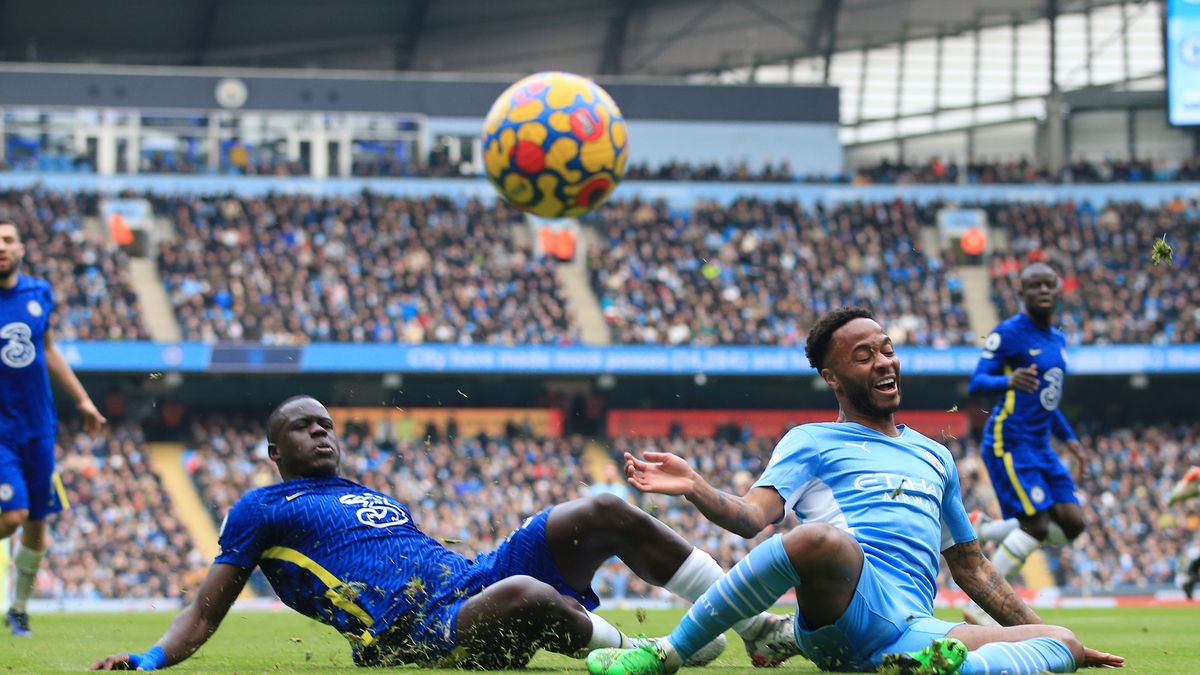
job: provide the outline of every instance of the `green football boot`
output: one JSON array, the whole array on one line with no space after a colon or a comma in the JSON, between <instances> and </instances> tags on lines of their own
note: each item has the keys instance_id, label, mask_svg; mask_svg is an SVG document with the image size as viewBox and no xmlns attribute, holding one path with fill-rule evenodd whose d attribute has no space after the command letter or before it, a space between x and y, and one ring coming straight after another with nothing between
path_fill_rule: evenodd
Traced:
<instances>
[{"instance_id":1,"label":"green football boot","mask_svg":"<svg viewBox=\"0 0 1200 675\"><path fill-rule=\"evenodd\" d=\"M939 638L934 640L930 646L920 650L904 653L897 653L885 655L878 672L885 675L955 675L967 657L968 650L960 640L952 638Z\"/></svg>"}]
</instances>

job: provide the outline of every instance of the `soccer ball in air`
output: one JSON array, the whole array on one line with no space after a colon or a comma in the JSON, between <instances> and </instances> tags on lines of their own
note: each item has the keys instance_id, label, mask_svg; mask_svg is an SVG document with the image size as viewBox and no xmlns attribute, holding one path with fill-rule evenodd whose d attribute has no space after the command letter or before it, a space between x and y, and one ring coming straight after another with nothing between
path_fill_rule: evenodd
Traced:
<instances>
[{"instance_id":1,"label":"soccer ball in air","mask_svg":"<svg viewBox=\"0 0 1200 675\"><path fill-rule=\"evenodd\" d=\"M518 209L548 218L580 216L594 209L610 196L624 173L628 152L627 130L621 112L608 94L590 79L564 72L543 72L526 77L509 87L494 103L486 118L482 141L487 176L505 200Z\"/></svg>"}]
</instances>

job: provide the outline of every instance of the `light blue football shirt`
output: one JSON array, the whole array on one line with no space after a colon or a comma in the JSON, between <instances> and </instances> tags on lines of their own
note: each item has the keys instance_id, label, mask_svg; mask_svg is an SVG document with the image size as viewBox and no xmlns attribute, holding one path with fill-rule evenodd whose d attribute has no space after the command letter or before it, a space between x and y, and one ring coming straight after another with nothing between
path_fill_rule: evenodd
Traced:
<instances>
[{"instance_id":1,"label":"light blue football shirt","mask_svg":"<svg viewBox=\"0 0 1200 675\"><path fill-rule=\"evenodd\" d=\"M753 486L775 489L802 522L825 522L853 535L876 571L884 576L895 589L895 601L914 610L932 612L941 550L977 539L961 499L958 474L951 454L944 446L901 424L901 435L893 438L860 424L848 423L813 423L794 427L778 442L767 468Z\"/></svg>"}]
</instances>

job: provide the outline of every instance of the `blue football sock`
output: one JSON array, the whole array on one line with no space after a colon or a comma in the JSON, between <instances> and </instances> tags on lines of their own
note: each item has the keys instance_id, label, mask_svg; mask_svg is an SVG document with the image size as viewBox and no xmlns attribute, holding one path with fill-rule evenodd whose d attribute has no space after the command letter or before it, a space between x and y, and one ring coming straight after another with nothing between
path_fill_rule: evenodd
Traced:
<instances>
[{"instance_id":1,"label":"blue football sock","mask_svg":"<svg viewBox=\"0 0 1200 675\"><path fill-rule=\"evenodd\" d=\"M739 620L754 616L770 607L789 589L799 585L800 579L784 548L781 535L775 535L755 548L725 575L699 597L680 623L667 639L682 658L686 659L721 634Z\"/></svg>"},{"instance_id":2,"label":"blue football sock","mask_svg":"<svg viewBox=\"0 0 1200 675\"><path fill-rule=\"evenodd\" d=\"M1075 660L1069 648L1061 641L1046 636L1017 642L1001 643L989 643L970 651L966 660L960 668L959 675L985 675L989 673L1004 673L1008 675L1031 675L1045 672L1056 673L1069 673L1077 671Z\"/></svg>"}]
</instances>

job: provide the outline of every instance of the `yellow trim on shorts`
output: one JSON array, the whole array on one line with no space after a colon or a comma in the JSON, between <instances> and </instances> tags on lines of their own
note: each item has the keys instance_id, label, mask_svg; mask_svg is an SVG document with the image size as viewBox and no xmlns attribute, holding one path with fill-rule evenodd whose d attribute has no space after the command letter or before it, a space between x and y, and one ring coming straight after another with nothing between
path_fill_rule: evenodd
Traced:
<instances>
[{"instance_id":1,"label":"yellow trim on shorts","mask_svg":"<svg viewBox=\"0 0 1200 675\"><path fill-rule=\"evenodd\" d=\"M67 510L71 509L71 504L66 490L60 474L56 471L52 475L52 480L60 501L60 504L63 510Z\"/></svg>"},{"instance_id":2,"label":"yellow trim on shorts","mask_svg":"<svg viewBox=\"0 0 1200 675\"><path fill-rule=\"evenodd\" d=\"M1015 390L1010 389L1005 393L1004 404L997 416L993 428L993 443L995 456L1002 459L1009 479L1026 515L1035 515L1037 511L1028 496L1016 473L1011 454L1004 449L1003 424L1015 409ZM1013 368L1007 364L1004 369L1004 375L1011 375Z\"/></svg>"}]
</instances>

